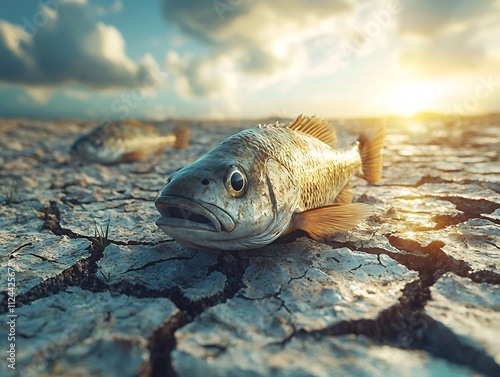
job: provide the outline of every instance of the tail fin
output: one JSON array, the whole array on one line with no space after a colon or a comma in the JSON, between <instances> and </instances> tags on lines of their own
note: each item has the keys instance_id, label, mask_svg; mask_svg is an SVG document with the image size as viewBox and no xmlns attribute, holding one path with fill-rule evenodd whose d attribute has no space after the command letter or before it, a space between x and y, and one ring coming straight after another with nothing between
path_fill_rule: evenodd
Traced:
<instances>
[{"instance_id":1,"label":"tail fin","mask_svg":"<svg viewBox=\"0 0 500 377\"><path fill-rule=\"evenodd\" d=\"M175 140L174 144L174 148L177 149L186 149L189 147L189 143L190 129L187 127L180 127L174 131Z\"/></svg>"},{"instance_id":2,"label":"tail fin","mask_svg":"<svg viewBox=\"0 0 500 377\"><path fill-rule=\"evenodd\" d=\"M382 175L382 148L385 141L386 133L385 124L381 122L381 124L362 134L358 139L362 164L362 171L363 173L362 178L373 183L379 181Z\"/></svg>"}]
</instances>

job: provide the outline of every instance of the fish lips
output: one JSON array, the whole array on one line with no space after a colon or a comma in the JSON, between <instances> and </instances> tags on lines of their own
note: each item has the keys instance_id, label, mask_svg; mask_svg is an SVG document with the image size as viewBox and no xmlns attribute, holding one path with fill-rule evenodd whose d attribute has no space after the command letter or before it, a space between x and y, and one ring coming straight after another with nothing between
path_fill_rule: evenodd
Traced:
<instances>
[{"instance_id":1,"label":"fish lips","mask_svg":"<svg viewBox=\"0 0 500 377\"><path fill-rule=\"evenodd\" d=\"M223 231L230 232L235 228L235 224L232 218L223 210L218 207L208 203L203 203L203 205L193 201L175 196L159 196L155 201L155 205L157 209L162 216L156 219L156 225L162 229L166 227L177 228L187 228L197 230L203 230L215 232L219 232Z\"/></svg>"}]
</instances>

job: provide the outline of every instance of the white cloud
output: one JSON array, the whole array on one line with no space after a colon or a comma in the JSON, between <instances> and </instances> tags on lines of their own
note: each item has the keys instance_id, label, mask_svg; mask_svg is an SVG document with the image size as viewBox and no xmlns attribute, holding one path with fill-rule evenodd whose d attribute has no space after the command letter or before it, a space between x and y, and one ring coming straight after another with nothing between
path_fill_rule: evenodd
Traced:
<instances>
[{"instance_id":1,"label":"white cloud","mask_svg":"<svg viewBox=\"0 0 500 377\"><path fill-rule=\"evenodd\" d=\"M350 10L349 1L339 0L321 0L313 2L302 0L291 1L283 0L277 0L270 2L265 0L224 2L228 6L222 14L217 9L217 3L223 2L208 2L204 0L186 0L181 2L173 0L164 0L164 14L168 22L176 25L184 32L201 41L210 42L222 48L238 45L255 46L259 43L267 44L268 41L285 37L291 33L297 33L313 26L315 27L322 21Z\"/></svg>"},{"instance_id":2,"label":"white cloud","mask_svg":"<svg viewBox=\"0 0 500 377\"><path fill-rule=\"evenodd\" d=\"M2 76L10 77L15 80L21 77L20 73L23 73L33 67L34 63L30 55L23 46L30 42L28 37L22 28L16 25L13 25L5 21L0 20L0 60L2 63L0 66L0 80Z\"/></svg>"},{"instance_id":3,"label":"white cloud","mask_svg":"<svg viewBox=\"0 0 500 377\"><path fill-rule=\"evenodd\" d=\"M246 90L257 87L261 88L278 80L297 74L306 61L308 47L307 42L319 36L333 35L339 32L333 26L335 18L350 11L351 7L348 1L341 0L308 2L304 0L290 1L280 0L271 2L262 0L257 1L225 2L221 11L221 2L212 2L200 0L175 1L171 0L164 0L164 14L167 21L180 29L184 33L208 48L212 52L204 56L179 56L171 51L167 57L167 68L173 72L176 77L176 89L182 96L211 96L237 89Z\"/></svg>"},{"instance_id":4,"label":"white cloud","mask_svg":"<svg viewBox=\"0 0 500 377\"><path fill-rule=\"evenodd\" d=\"M480 68L484 61L485 55L485 50L482 44L475 42L469 38L469 30L462 33L455 33L431 39L420 44L415 48L409 48L401 53L401 63L411 68L413 72L422 75L444 75L467 71L472 71Z\"/></svg>"},{"instance_id":5,"label":"white cloud","mask_svg":"<svg viewBox=\"0 0 500 377\"><path fill-rule=\"evenodd\" d=\"M498 38L500 19L500 0L486 0L475 3L465 0L412 0L383 0L363 1L349 0L308 2L304 0L246 1L163 0L163 12L167 22L180 30L183 36L197 42L205 53L179 55L170 51L166 66L176 78L175 88L181 96L218 96L230 93L236 94L238 90L253 91L276 85L289 88L312 77L333 75L338 69L348 69L356 59L363 59L375 51L391 49L400 56L399 63L415 75L446 75L477 70L489 70L499 65L500 42L496 41L497 49L491 47Z\"/></svg>"},{"instance_id":6,"label":"white cloud","mask_svg":"<svg viewBox=\"0 0 500 377\"><path fill-rule=\"evenodd\" d=\"M45 105L49 103L52 97L52 95L51 90L46 88L40 87L34 87L32 88L26 88L25 91L28 96L37 103L43 105Z\"/></svg>"},{"instance_id":7,"label":"white cloud","mask_svg":"<svg viewBox=\"0 0 500 377\"><path fill-rule=\"evenodd\" d=\"M235 78L232 72L234 68L230 60L226 57L220 56L210 59L200 58L188 55L181 58L176 52L170 51L167 55L166 61L168 69L175 75L176 79L175 87L179 95L186 98L196 95L207 96L235 87Z\"/></svg>"},{"instance_id":8,"label":"white cloud","mask_svg":"<svg viewBox=\"0 0 500 377\"><path fill-rule=\"evenodd\" d=\"M4 21L0 21L0 81L24 85L49 87L64 84L81 84L100 89L132 87L146 83L153 71L158 70L156 63L151 57L138 62L132 61L125 53L125 42L120 32L114 27L95 20L89 5L85 1L60 3L59 8L47 11L47 7L41 7L39 12L46 14L46 22L37 26L32 23L23 25L25 29Z\"/></svg>"},{"instance_id":9,"label":"white cloud","mask_svg":"<svg viewBox=\"0 0 500 377\"><path fill-rule=\"evenodd\" d=\"M468 72L482 71L491 72L492 67L498 67L493 71L500 72L500 60L498 56L498 26L500 22L500 2L496 0L485 0L477 2L472 2L465 0L446 0L440 1L422 0L409 2L404 4L399 23L399 31L404 46L401 52L401 63L412 70L415 74L425 76L433 76L450 75Z\"/></svg>"}]
</instances>

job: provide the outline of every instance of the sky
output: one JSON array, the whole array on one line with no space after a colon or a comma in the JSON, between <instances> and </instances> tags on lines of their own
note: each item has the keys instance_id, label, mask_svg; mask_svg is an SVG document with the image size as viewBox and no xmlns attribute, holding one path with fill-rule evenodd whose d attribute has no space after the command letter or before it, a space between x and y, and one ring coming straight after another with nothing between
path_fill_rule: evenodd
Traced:
<instances>
[{"instance_id":1,"label":"sky","mask_svg":"<svg viewBox=\"0 0 500 377\"><path fill-rule=\"evenodd\" d=\"M425 111L461 116L500 111L500 0L214 0L153 0L149 1L119 0L0 0L0 117L15 117L115 119L134 118L156 120L171 118L224 119L278 117L294 117L299 114L317 115L329 118L354 118L396 115L406 116Z\"/></svg>"}]
</instances>

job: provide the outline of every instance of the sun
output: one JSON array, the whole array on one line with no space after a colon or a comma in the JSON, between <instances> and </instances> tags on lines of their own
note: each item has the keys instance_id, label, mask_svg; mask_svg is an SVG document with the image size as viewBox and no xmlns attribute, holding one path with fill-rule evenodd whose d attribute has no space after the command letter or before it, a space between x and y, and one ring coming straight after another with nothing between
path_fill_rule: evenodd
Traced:
<instances>
[{"instance_id":1,"label":"sun","mask_svg":"<svg viewBox=\"0 0 500 377\"><path fill-rule=\"evenodd\" d=\"M426 83L409 83L405 85L399 85L388 90L384 96L384 104L392 115L411 116L419 112L429 110L432 106L432 100L437 96L437 88L433 85Z\"/></svg>"}]
</instances>

